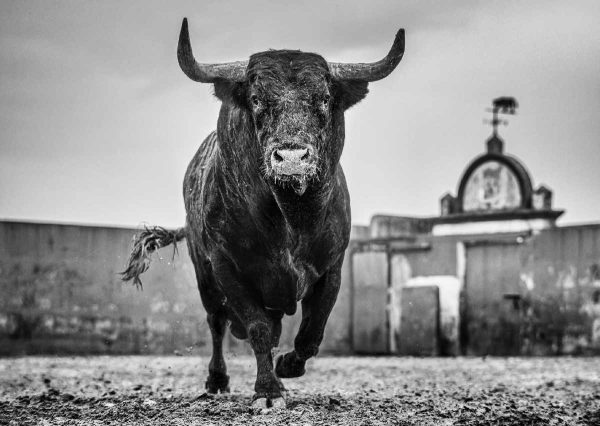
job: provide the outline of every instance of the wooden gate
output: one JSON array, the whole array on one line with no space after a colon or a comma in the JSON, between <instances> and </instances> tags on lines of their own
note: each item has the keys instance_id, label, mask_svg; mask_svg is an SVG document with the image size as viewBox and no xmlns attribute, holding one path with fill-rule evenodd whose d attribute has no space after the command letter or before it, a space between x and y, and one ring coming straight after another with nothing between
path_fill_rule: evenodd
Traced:
<instances>
[{"instance_id":1,"label":"wooden gate","mask_svg":"<svg viewBox=\"0 0 600 426\"><path fill-rule=\"evenodd\" d=\"M462 300L463 331L462 352L468 355L520 355L521 344L520 327L520 300L521 296L520 281L523 247L515 242L500 242L480 241L466 246L466 272L464 293Z\"/></svg>"}]
</instances>

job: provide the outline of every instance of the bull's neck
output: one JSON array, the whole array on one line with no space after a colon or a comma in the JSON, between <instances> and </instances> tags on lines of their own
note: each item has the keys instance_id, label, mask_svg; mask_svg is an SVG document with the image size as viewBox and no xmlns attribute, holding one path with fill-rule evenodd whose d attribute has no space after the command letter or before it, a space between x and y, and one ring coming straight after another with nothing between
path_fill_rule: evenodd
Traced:
<instances>
[{"instance_id":1,"label":"bull's neck","mask_svg":"<svg viewBox=\"0 0 600 426\"><path fill-rule=\"evenodd\" d=\"M326 217L332 195L331 186L321 184L310 186L302 196L298 196L291 188L283 189L271 185L271 191L280 211L288 226L291 230L299 232L309 232L318 230Z\"/></svg>"}]
</instances>

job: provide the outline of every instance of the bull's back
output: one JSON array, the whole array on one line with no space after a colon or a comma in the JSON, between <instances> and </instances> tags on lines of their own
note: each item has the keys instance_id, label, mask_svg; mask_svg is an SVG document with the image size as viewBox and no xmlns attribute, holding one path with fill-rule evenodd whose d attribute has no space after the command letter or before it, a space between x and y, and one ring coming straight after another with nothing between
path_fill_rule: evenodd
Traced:
<instances>
[{"instance_id":1,"label":"bull's back","mask_svg":"<svg viewBox=\"0 0 600 426\"><path fill-rule=\"evenodd\" d=\"M183 193L186 210L189 215L192 210L192 206L198 205L202 198L202 192L207 172L210 168L211 162L217 150L217 136L216 131L212 131L208 136L201 144L188 167L184 178Z\"/></svg>"}]
</instances>

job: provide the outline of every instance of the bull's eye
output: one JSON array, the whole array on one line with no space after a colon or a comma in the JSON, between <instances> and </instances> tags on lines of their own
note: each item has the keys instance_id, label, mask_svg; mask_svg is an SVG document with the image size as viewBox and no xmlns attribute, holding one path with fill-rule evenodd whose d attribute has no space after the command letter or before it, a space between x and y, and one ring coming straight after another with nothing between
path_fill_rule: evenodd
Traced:
<instances>
[{"instance_id":1,"label":"bull's eye","mask_svg":"<svg viewBox=\"0 0 600 426\"><path fill-rule=\"evenodd\" d=\"M326 107L329 105L330 99L330 95L325 95L325 97L323 99L323 106Z\"/></svg>"},{"instance_id":2,"label":"bull's eye","mask_svg":"<svg viewBox=\"0 0 600 426\"><path fill-rule=\"evenodd\" d=\"M254 108L259 108L261 103L257 95L251 95L250 99Z\"/></svg>"}]
</instances>

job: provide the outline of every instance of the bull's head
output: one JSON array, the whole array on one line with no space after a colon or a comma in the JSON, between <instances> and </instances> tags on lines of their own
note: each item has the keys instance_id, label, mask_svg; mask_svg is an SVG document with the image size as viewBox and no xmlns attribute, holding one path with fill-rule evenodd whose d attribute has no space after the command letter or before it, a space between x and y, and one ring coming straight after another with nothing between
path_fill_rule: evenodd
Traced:
<instances>
[{"instance_id":1,"label":"bull's head","mask_svg":"<svg viewBox=\"0 0 600 426\"><path fill-rule=\"evenodd\" d=\"M344 132L343 111L363 99L367 92L367 83L384 78L392 72L402 58L404 51L404 30L399 30L390 51L386 57L376 63L330 63L317 54L286 50L272 50L252 55L249 60L218 64L201 64L194 59L189 38L187 19L184 18L179 40L178 53L179 64L186 75L194 81L215 84L215 94L225 103L232 104L249 115L254 128L253 132L262 150L259 167L271 185L281 188L291 188L299 195L303 194L311 182L318 181L332 172L339 160L343 146Z\"/></svg>"}]
</instances>

